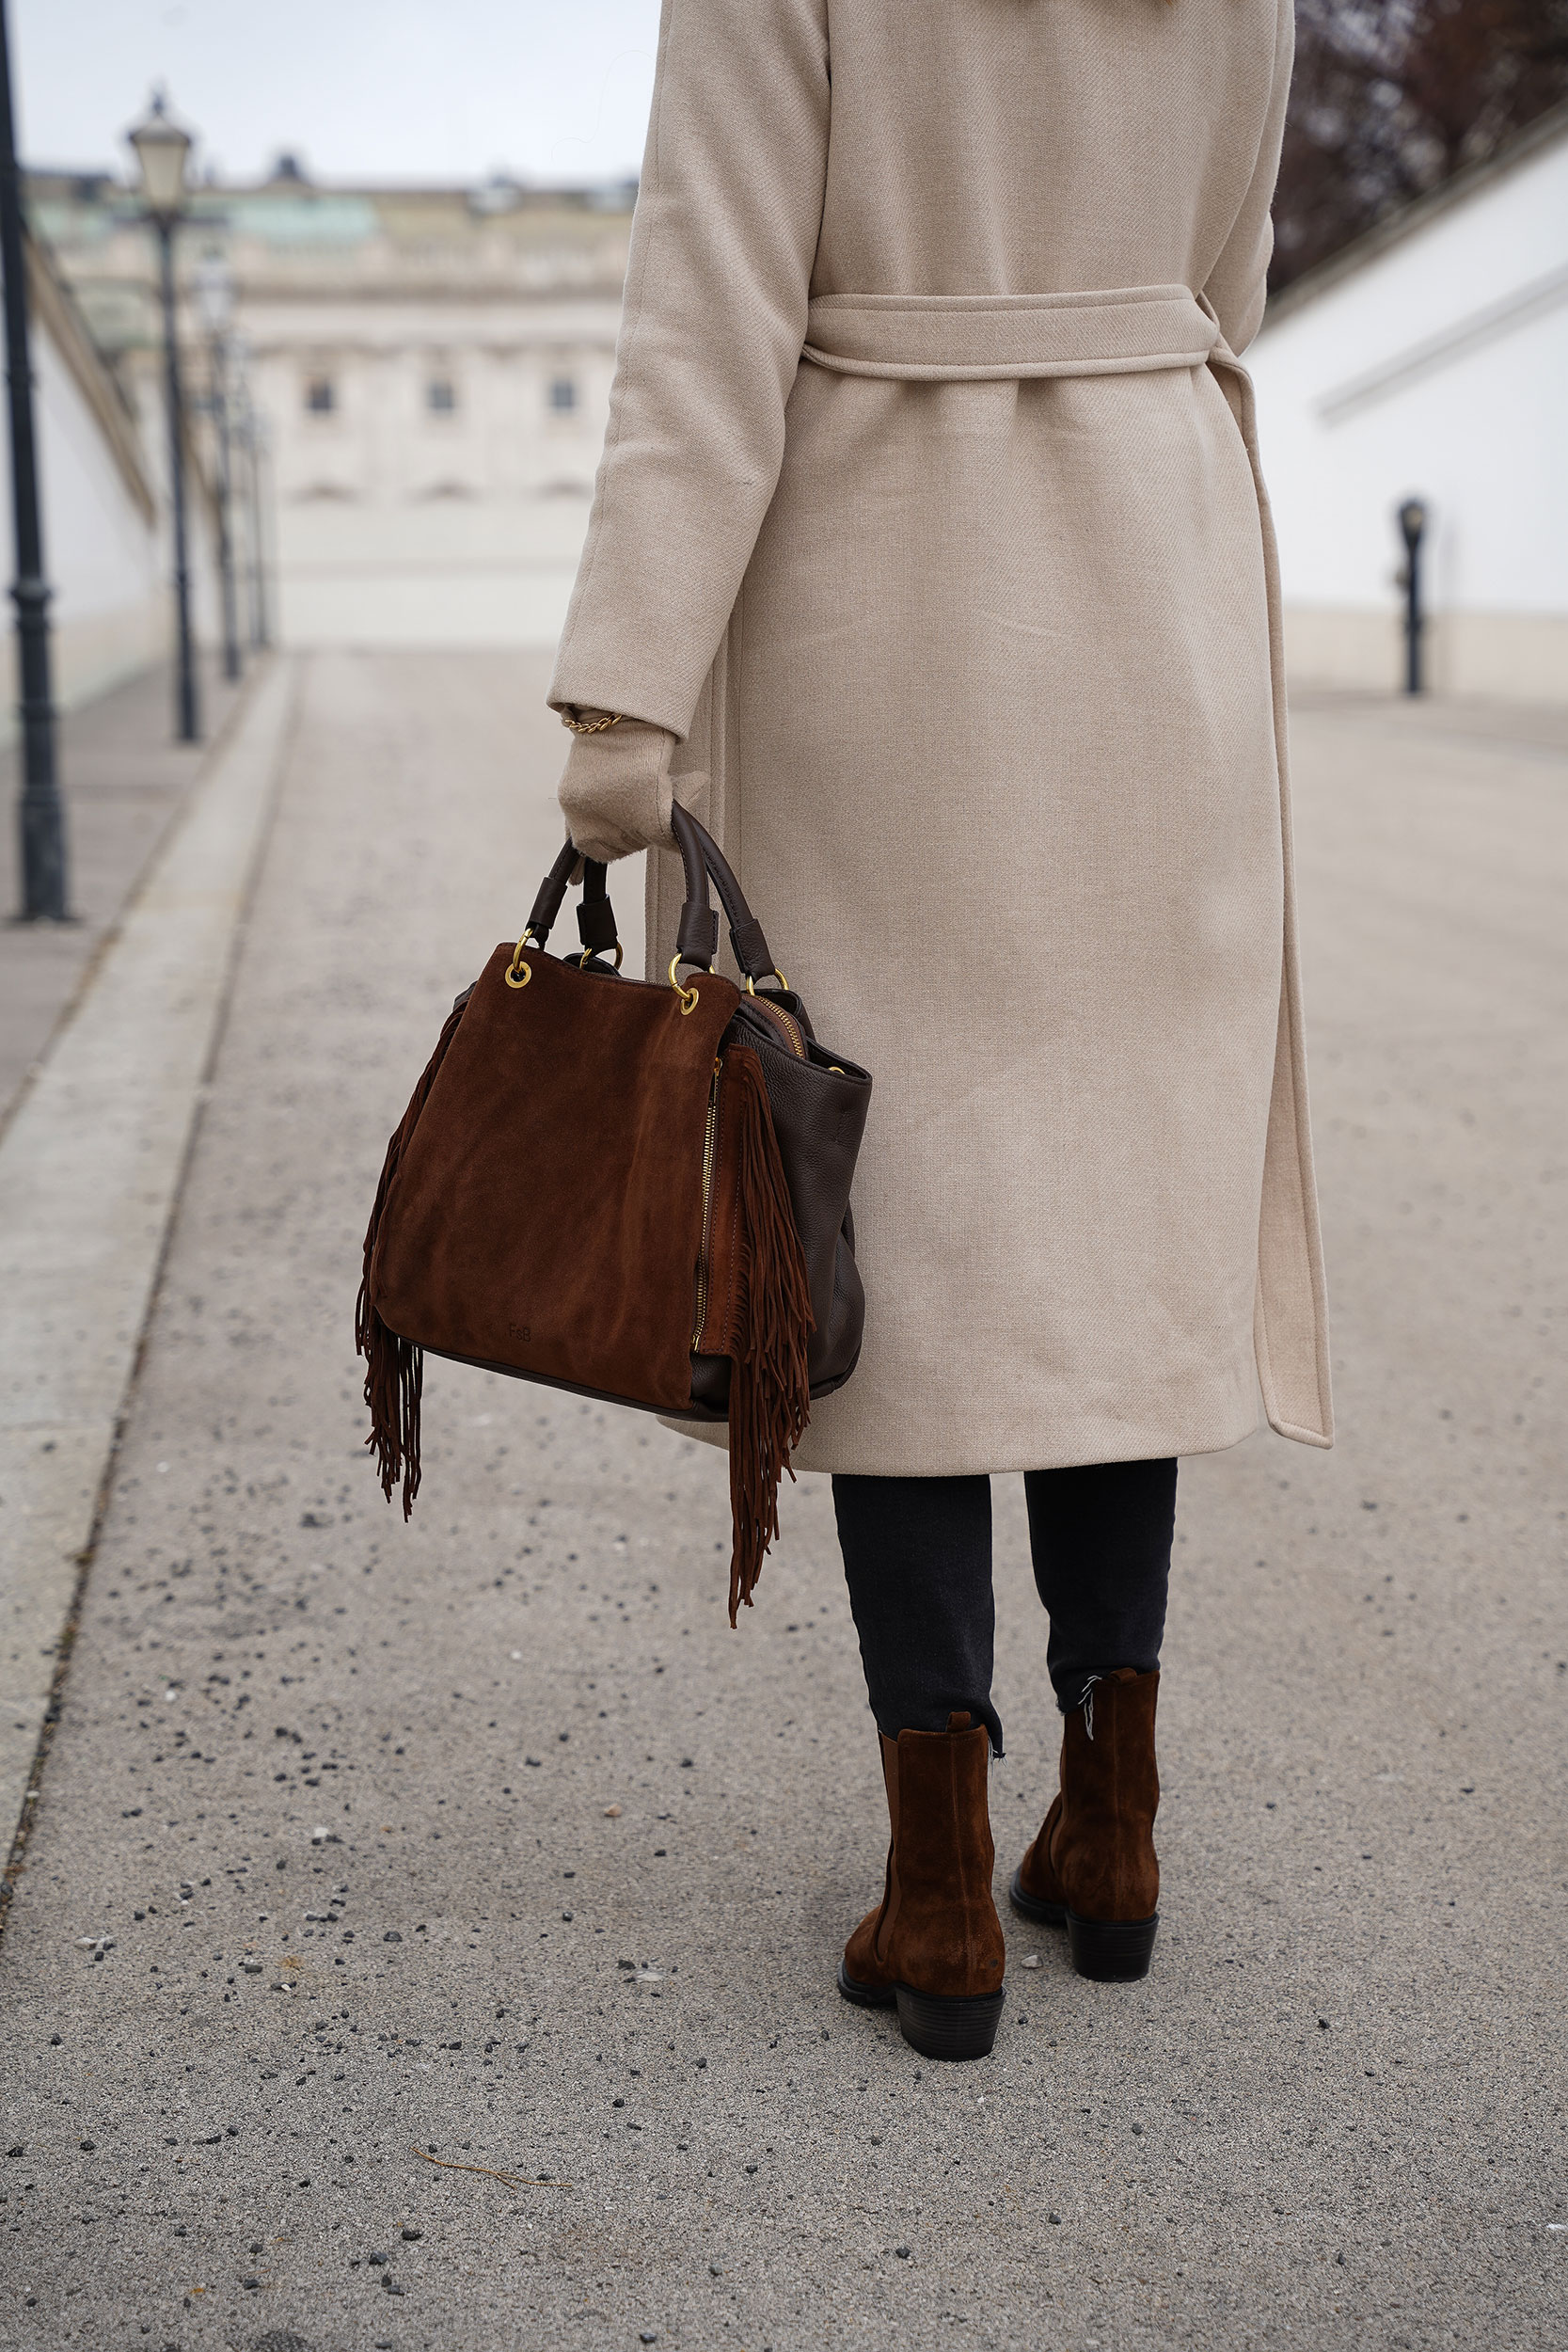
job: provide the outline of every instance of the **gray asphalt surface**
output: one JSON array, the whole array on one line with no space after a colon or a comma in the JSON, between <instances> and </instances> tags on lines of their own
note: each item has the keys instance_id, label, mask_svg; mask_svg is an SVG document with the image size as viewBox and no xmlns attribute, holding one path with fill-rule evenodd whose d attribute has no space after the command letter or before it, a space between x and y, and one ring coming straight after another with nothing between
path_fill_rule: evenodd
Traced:
<instances>
[{"instance_id":1,"label":"gray asphalt surface","mask_svg":"<svg viewBox=\"0 0 1568 2352\"><path fill-rule=\"evenodd\" d=\"M1328 1456L1263 1437L1186 1467L1162 1713L1163 1938L1146 1984L1083 1983L1050 1933L1009 1920L1008 2007L990 2061L938 2068L832 1992L838 1946L879 1886L886 1822L824 1480L800 1481L752 1614L727 1629L723 1459L641 1419L436 1364L426 1380L425 1488L409 1529L383 1505L366 1460L350 1325L359 1241L383 1149L451 995L520 924L557 834L548 795L563 739L539 707L545 664L493 656L317 656L94 1561L61 1717L0 1953L6 2149L0 2159L0 2344L340 2352L598 2346L1294 2347L1560 2347L1568 2337L1563 2068L1563 1062L1568 753L1560 721L1342 703L1297 715L1298 828L1342 1438ZM1045 1808L1057 1745L1016 1482L999 1482L999 1887Z\"/></svg>"}]
</instances>

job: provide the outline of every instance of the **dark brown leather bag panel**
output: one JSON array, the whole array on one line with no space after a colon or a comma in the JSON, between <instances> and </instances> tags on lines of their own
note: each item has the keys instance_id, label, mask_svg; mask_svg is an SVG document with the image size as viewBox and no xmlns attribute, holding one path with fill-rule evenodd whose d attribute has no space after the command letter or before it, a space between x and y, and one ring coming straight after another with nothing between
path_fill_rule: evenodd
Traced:
<instances>
[{"instance_id":1,"label":"dark brown leather bag panel","mask_svg":"<svg viewBox=\"0 0 1568 2352\"><path fill-rule=\"evenodd\" d=\"M834 1071L825 1051L808 1040L809 1059L800 1059L781 1043L775 1025L742 999L721 1052L743 1043L758 1055L808 1272L815 1326L808 1345L808 1372L813 1397L829 1393L846 1380L858 1359L863 1328L864 1295L847 1228L849 1189L869 1103L871 1081L852 1064ZM721 1353L738 1264L733 1100L721 1080L712 1211L709 1219L707 1299L692 1381L693 1403L710 1409L727 1394L727 1360Z\"/></svg>"},{"instance_id":2,"label":"dark brown leather bag panel","mask_svg":"<svg viewBox=\"0 0 1568 2352\"><path fill-rule=\"evenodd\" d=\"M847 1218L850 1189L870 1104L872 1082L865 1072L832 1054L813 1039L798 998L784 998L806 1034L806 1057L799 1058L783 1043L773 1024L742 997L732 1031L758 1053L810 1279L815 1327L807 1352L812 1393L823 1394L843 1382L858 1359L863 1328L864 1298Z\"/></svg>"},{"instance_id":3,"label":"dark brown leather bag panel","mask_svg":"<svg viewBox=\"0 0 1568 2352\"><path fill-rule=\"evenodd\" d=\"M693 1273L700 1244L703 1152L709 1083L717 1044L737 1004L737 990L721 976L695 975L699 1005L687 1016L674 990L581 971L530 947L531 984L515 991L504 980L513 947L498 947L470 996L388 1193L372 1263L371 1296L385 1324L402 1337L432 1349L674 1411L690 1407Z\"/></svg>"}]
</instances>

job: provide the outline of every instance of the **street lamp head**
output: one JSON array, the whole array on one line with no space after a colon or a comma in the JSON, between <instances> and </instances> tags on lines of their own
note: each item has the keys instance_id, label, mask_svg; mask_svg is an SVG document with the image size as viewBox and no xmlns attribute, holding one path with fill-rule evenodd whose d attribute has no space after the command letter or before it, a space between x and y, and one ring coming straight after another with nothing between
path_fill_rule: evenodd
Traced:
<instances>
[{"instance_id":1,"label":"street lamp head","mask_svg":"<svg viewBox=\"0 0 1568 2352\"><path fill-rule=\"evenodd\" d=\"M1427 522L1427 511L1424 502L1418 499L1411 498L1402 502L1398 511L1398 519L1407 549L1413 552L1422 537Z\"/></svg>"},{"instance_id":2,"label":"street lamp head","mask_svg":"<svg viewBox=\"0 0 1568 2352\"><path fill-rule=\"evenodd\" d=\"M153 92L148 113L126 135L135 154L141 176L141 190L148 211L160 222L173 221L183 209L186 164L194 142L191 134L169 115L166 94L161 87Z\"/></svg>"}]
</instances>

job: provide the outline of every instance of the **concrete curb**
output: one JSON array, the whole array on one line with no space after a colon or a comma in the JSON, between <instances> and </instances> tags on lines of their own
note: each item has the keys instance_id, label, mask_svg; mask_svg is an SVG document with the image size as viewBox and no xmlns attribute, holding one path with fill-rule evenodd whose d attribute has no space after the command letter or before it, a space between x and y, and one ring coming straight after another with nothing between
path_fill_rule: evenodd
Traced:
<instances>
[{"instance_id":1,"label":"concrete curb","mask_svg":"<svg viewBox=\"0 0 1568 2352\"><path fill-rule=\"evenodd\" d=\"M200 1094L225 1004L236 934L265 834L296 697L295 670L285 660L262 677L177 822L0 1141L0 1821L8 1827L24 1813L62 1649L178 1195Z\"/></svg>"}]
</instances>

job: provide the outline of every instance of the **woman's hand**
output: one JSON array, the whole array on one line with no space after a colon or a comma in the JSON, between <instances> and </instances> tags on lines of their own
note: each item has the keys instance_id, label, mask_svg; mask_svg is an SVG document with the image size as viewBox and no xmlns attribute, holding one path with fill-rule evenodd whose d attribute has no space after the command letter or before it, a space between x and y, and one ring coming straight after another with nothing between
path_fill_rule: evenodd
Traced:
<instances>
[{"instance_id":1,"label":"woman's hand","mask_svg":"<svg viewBox=\"0 0 1568 2352\"><path fill-rule=\"evenodd\" d=\"M558 793L573 843L587 857L605 864L652 847L670 846L673 794L669 765L678 739L665 728L625 716L608 729L575 736Z\"/></svg>"}]
</instances>

